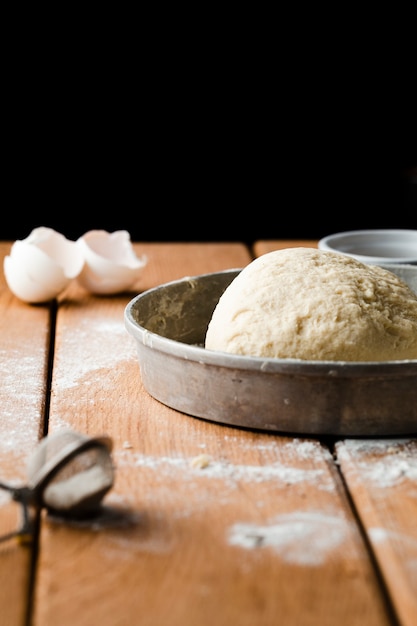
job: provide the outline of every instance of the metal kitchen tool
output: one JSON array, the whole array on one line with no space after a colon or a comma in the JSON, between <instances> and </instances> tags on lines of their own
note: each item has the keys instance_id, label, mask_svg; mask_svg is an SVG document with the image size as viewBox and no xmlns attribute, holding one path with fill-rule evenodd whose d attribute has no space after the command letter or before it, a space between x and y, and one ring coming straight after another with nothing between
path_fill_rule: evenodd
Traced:
<instances>
[{"instance_id":1,"label":"metal kitchen tool","mask_svg":"<svg viewBox=\"0 0 417 626\"><path fill-rule=\"evenodd\" d=\"M43 439L38 445L28 462L28 485L16 487L0 481L0 488L8 490L14 500L23 505L23 521L21 529L1 537L0 541L15 535L24 535L28 533L30 526L28 507L32 506L39 509L43 507L54 513L70 517L80 517L92 514L97 511L104 496L112 486L114 481L114 469L111 457L112 441L108 436L89 437L70 430L61 430Z\"/></svg>"},{"instance_id":2,"label":"metal kitchen tool","mask_svg":"<svg viewBox=\"0 0 417 626\"><path fill-rule=\"evenodd\" d=\"M142 382L149 394L167 406L192 416L233 426L297 434L349 436L391 436L417 433L417 360L381 362L306 361L295 359L269 359L229 354L204 349L206 328L220 296L240 270L235 269L176 280L146 291L132 299L125 309L125 327L135 340ZM392 264L382 266L399 275L417 292L417 266Z\"/></svg>"}]
</instances>

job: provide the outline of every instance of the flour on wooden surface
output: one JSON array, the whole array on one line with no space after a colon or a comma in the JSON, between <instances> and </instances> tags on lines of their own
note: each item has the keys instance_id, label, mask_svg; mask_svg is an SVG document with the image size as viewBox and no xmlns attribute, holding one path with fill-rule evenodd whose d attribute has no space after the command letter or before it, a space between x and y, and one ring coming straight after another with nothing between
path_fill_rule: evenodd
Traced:
<instances>
[{"instance_id":1,"label":"flour on wooden surface","mask_svg":"<svg viewBox=\"0 0 417 626\"><path fill-rule=\"evenodd\" d=\"M399 541L403 546L406 545L409 552L413 550L417 553L417 538L409 536L402 532L395 531L380 527L373 527L368 530L368 533L372 541L376 543L381 543L385 541Z\"/></svg>"},{"instance_id":2,"label":"flour on wooden surface","mask_svg":"<svg viewBox=\"0 0 417 626\"><path fill-rule=\"evenodd\" d=\"M0 372L1 380L0 399L1 411L0 416L1 422L0 455L10 454L20 459L30 453L37 441L43 406L43 398L45 391L45 374L42 369L40 358L32 356L22 356L21 350L9 349L0 351ZM23 462L21 470L20 463L16 467L16 475L22 477L26 469ZM3 475L1 479L7 479Z\"/></svg>"},{"instance_id":3,"label":"flour on wooden surface","mask_svg":"<svg viewBox=\"0 0 417 626\"><path fill-rule=\"evenodd\" d=\"M331 491L336 489L334 478L328 468L328 460L332 458L327 448L315 440L285 439L264 435L249 438L226 434L227 447L233 446L234 459L254 458L249 454L255 451L259 464L237 463L219 455L219 436L206 433L204 441L195 443L195 454L183 455L179 454L161 455L143 454L133 447L118 446L113 453L117 472L122 476L126 471L134 490L123 495L124 503L135 509L140 502L141 510L147 518L146 532L122 537L108 546L109 559L112 551L120 550L162 552L175 549L170 535L163 530L173 521L197 515L204 521L206 512L213 508L213 497L217 511L223 506L228 511L236 490L245 489L245 484L259 485L259 498L255 488L251 506L263 520L261 524L248 523L244 519L226 529L225 541L231 546L248 550L269 548L288 562L309 566L318 565L331 555L353 531L348 520L333 511L296 511L271 518L261 516L266 506L263 483L275 492L276 511L281 510L276 494L292 485L301 485L303 490L313 489ZM107 501L118 497L117 488ZM153 488L141 489L150 480ZM220 489L217 481L221 481Z\"/></svg>"},{"instance_id":4,"label":"flour on wooden surface","mask_svg":"<svg viewBox=\"0 0 417 626\"><path fill-rule=\"evenodd\" d=\"M326 475L324 469L304 469L287 466L278 462L271 463L267 465L240 465L218 460L210 460L203 468L193 465L192 460L186 458L162 457L143 455L135 453L128 459L126 455L118 453L117 462L119 466L125 463L135 466L154 469L169 475L175 470L188 473L188 478L195 478L197 473L200 477L209 478L230 479L246 481L260 482L274 479L289 484L305 481L315 481L321 478L325 481Z\"/></svg>"},{"instance_id":5,"label":"flour on wooden surface","mask_svg":"<svg viewBox=\"0 0 417 626\"><path fill-rule=\"evenodd\" d=\"M40 362L39 358L31 356L23 357L20 351L7 350L7 352L0 350L0 373L1 379L0 400L2 405L1 410L2 415L12 414L17 406L21 415L23 415L39 409L39 401L44 391L45 381L45 377L40 367ZM8 398L13 401L7 402ZM32 384L27 384L29 380ZM38 375L34 376L35 371Z\"/></svg>"},{"instance_id":6,"label":"flour on wooden surface","mask_svg":"<svg viewBox=\"0 0 417 626\"><path fill-rule=\"evenodd\" d=\"M54 374L53 385L60 389L66 389L76 386L86 375L99 369L116 367L119 362L136 359L136 352L134 343L126 331L123 322L109 320L93 323L88 319L78 325L76 336L69 332L62 334L57 355L58 366ZM61 365L61 353L66 354Z\"/></svg>"},{"instance_id":7,"label":"flour on wooden surface","mask_svg":"<svg viewBox=\"0 0 417 626\"><path fill-rule=\"evenodd\" d=\"M349 525L346 519L320 511L298 511L281 515L276 517L266 524L239 523L232 526L228 534L228 544L250 550L264 548L271 548L286 562L307 566L317 566L323 563L330 554L342 544L349 534Z\"/></svg>"},{"instance_id":8,"label":"flour on wooden surface","mask_svg":"<svg viewBox=\"0 0 417 626\"><path fill-rule=\"evenodd\" d=\"M401 559L404 566L405 566L413 584L417 589L417 540L415 536L411 536L407 533L380 527L368 528L368 532L370 540L376 547L381 544L386 544L397 545L402 554Z\"/></svg>"},{"instance_id":9,"label":"flour on wooden surface","mask_svg":"<svg viewBox=\"0 0 417 626\"><path fill-rule=\"evenodd\" d=\"M396 439L379 439L347 440L337 446L338 460L353 459L358 467L361 475L364 479L372 481L378 487L390 487L406 480L417 481L417 439L400 438Z\"/></svg>"},{"instance_id":10,"label":"flour on wooden surface","mask_svg":"<svg viewBox=\"0 0 417 626\"><path fill-rule=\"evenodd\" d=\"M254 482L275 481L278 486L283 486L304 482L315 483L320 490L333 490L334 483L322 460L330 457L330 453L316 441L299 441L295 439L280 446L272 439L270 444L263 439L259 444L238 439L234 444L237 451L242 450L257 450L265 453L264 463L259 465L237 464L217 457L208 451L190 458L182 456L158 456L146 455L128 450L122 450L115 453L118 467L129 466L143 467L157 471L159 477L169 477L174 471L183 473L182 479L194 480L198 478L209 479L221 479L234 482L239 481ZM304 463L307 458L320 463L311 467L305 467ZM275 456L273 460L268 459L268 451ZM303 467L297 467L297 460L303 463ZM277 456L284 458L281 460L275 460Z\"/></svg>"}]
</instances>

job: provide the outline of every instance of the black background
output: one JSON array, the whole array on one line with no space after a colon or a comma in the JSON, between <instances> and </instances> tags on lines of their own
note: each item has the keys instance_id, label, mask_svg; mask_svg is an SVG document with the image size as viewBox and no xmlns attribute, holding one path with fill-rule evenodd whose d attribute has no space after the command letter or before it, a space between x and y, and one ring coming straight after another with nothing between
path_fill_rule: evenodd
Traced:
<instances>
[{"instance_id":1,"label":"black background","mask_svg":"<svg viewBox=\"0 0 417 626\"><path fill-rule=\"evenodd\" d=\"M258 145L226 150L224 145L187 146L177 137L175 143L160 154L141 153L138 159L131 153L132 159L109 152L99 157L96 151L73 155L74 162L50 156L41 163L30 164L38 158L33 150L24 168L19 165L11 180L3 205L0 236L4 241L25 238L36 226L50 226L74 240L89 229L128 230L133 241L244 241L250 243L258 239L319 238L333 232L369 228L417 228L417 174L412 171L414 154L404 143L395 156L369 150L360 155L361 145L348 146L349 158L335 149L332 156L308 151L291 156L277 151L260 154Z\"/></svg>"},{"instance_id":2,"label":"black background","mask_svg":"<svg viewBox=\"0 0 417 626\"><path fill-rule=\"evenodd\" d=\"M37 226L50 226L74 240L89 229L128 230L134 241L254 241L258 239L317 238L339 231L372 228L417 228L417 159L417 130L415 72L407 69L403 56L396 64L390 48L383 58L380 50L352 62L351 50L340 51L337 72L333 63L334 49L316 43L298 61L274 54L267 57L248 44L213 56L213 47L200 46L198 55L179 40L158 55L156 46L147 54L131 40L116 48L108 41L87 50L69 37L60 45L58 31L52 47L37 41L4 76L0 239L7 240L23 239ZM271 40L269 52L276 50Z\"/></svg>"},{"instance_id":3,"label":"black background","mask_svg":"<svg viewBox=\"0 0 417 626\"><path fill-rule=\"evenodd\" d=\"M336 167L323 162L321 167L311 167L304 161L290 166L286 163L241 163L239 167L228 167L223 159L222 167L202 171L184 160L180 169L157 165L157 171L139 175L126 162L126 169L68 173L51 169L26 180L23 190L15 189L9 202L3 204L7 219L2 220L0 236L4 241L25 238L36 226L50 226L74 240L89 229L128 230L133 241L243 241L250 243L258 239L319 238L333 232L369 228L417 228L417 176L412 174L405 160L400 162L341 163Z\"/></svg>"}]
</instances>

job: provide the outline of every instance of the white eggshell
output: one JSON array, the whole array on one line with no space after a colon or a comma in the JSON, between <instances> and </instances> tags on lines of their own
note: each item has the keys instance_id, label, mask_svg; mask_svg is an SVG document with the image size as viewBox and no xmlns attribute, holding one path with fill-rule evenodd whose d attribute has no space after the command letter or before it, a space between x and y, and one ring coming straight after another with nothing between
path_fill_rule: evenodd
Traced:
<instances>
[{"instance_id":1,"label":"white eggshell","mask_svg":"<svg viewBox=\"0 0 417 626\"><path fill-rule=\"evenodd\" d=\"M29 303L40 303L49 301L59 295L68 285L71 280L80 273L84 262L83 256L76 242L68 240L61 234L50 228L40 227L34 229L26 239L15 241L11 248L10 253L4 260L4 273L6 281L11 291L20 299Z\"/></svg>"},{"instance_id":2,"label":"white eggshell","mask_svg":"<svg viewBox=\"0 0 417 626\"><path fill-rule=\"evenodd\" d=\"M92 293L97 294L112 294L122 292L130 288L139 277L144 266L147 262L146 256L138 257L134 251L129 232L121 230L110 233L104 230L90 230L77 240L79 246L85 261L83 268L77 279L82 286Z\"/></svg>"}]
</instances>

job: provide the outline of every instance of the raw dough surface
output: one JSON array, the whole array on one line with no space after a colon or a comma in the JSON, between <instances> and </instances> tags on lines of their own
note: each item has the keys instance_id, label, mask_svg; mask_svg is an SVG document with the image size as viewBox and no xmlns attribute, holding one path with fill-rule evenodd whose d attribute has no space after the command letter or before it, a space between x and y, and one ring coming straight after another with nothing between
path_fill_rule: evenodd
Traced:
<instances>
[{"instance_id":1,"label":"raw dough surface","mask_svg":"<svg viewBox=\"0 0 417 626\"><path fill-rule=\"evenodd\" d=\"M378 361L417 359L417 296L408 285L394 274L378 266L365 264L342 254L308 248L288 248L267 253L254 260L239 273L220 298L208 326L205 343L205 348L235 354L273 358L295 358L307 360Z\"/></svg>"}]
</instances>

